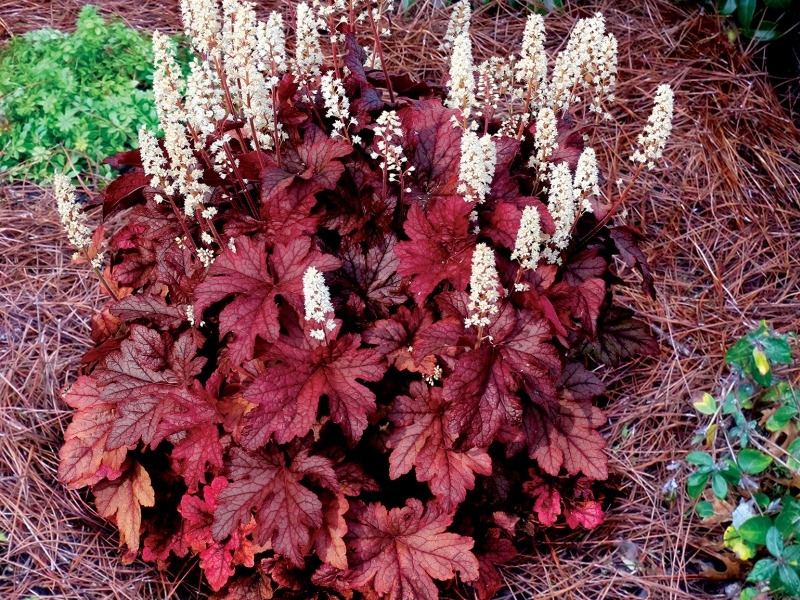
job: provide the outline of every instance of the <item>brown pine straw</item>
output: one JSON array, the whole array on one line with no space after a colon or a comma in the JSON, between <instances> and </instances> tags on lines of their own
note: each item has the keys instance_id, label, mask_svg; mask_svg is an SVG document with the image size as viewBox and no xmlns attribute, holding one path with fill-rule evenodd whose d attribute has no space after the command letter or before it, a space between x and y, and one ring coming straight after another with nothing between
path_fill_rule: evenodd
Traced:
<instances>
[{"instance_id":1,"label":"brown pine straw","mask_svg":"<svg viewBox=\"0 0 800 600\"><path fill-rule=\"evenodd\" d=\"M500 597L519 599L736 598L705 569L724 569L721 526L709 527L690 516L690 504L680 489L676 503L663 502L662 486L674 476L681 487L689 471L682 462L698 423L690 402L705 390L713 393L724 374L724 349L761 318L783 331L800 330L800 137L767 82L746 57L726 41L717 18L661 0L598 0L571 7L547 20L549 46L561 43L575 19L601 9L620 44L619 102L614 109L615 123L605 127L595 144L604 163L612 166L605 189L611 195L617 178L630 176L629 152L650 109L656 85L667 81L676 90L674 132L662 163L639 184L627 205L626 223L648 229L646 252L655 273L658 299L652 302L636 289L637 274L619 270L634 286L617 290L617 302L629 306L648 321L662 344L662 357L623 366L604 375L609 385L606 434L611 468L606 522L595 531L537 530L533 550L502 573L509 587ZM48 191L15 187L0 191L0 505L0 530L10 538L0 545L0 598L14 600L28 597L144 599L200 598L198 573L181 564L164 574L145 564L121 565L114 530L97 517L85 494L66 491L56 483L57 448L70 415L56 394L74 375L80 356L89 346L89 318L100 302L98 287L84 267L71 265ZM425 2L411 14L393 21L394 41L386 46L391 69L407 69L439 82L448 60L437 48L447 23ZM478 57L516 52L524 23L518 12L494 4L474 14L472 37ZM45 25L71 26L80 3L71 1L0 0L0 36L10 29L14 34ZM178 28L176 2L133 2L103 1L102 8L141 28ZM729 562L729 574L736 578L739 565Z\"/></svg>"}]
</instances>

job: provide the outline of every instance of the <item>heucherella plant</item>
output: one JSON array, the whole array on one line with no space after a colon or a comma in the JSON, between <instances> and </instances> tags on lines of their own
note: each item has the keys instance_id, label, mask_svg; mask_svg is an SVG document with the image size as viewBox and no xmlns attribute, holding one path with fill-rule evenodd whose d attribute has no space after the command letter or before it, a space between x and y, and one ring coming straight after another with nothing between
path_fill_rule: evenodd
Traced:
<instances>
[{"instance_id":1,"label":"heucherella plant","mask_svg":"<svg viewBox=\"0 0 800 600\"><path fill-rule=\"evenodd\" d=\"M103 213L122 225L103 243L102 227L93 237L70 189L58 178L55 187L70 239L104 276L112 298L92 321L95 347L85 355L82 373L62 397L75 411L61 450L60 479L71 488L92 487L99 514L117 523L128 560L165 561L195 555L215 598L354 597L435 600L438 582L450 582L463 596L489 599L502 585L497 566L512 560L524 535L562 520L570 527L595 528L603 519L606 442L597 430L606 420L592 401L605 390L596 369L659 351L646 325L612 303L619 261L638 271L648 294L653 284L635 228L611 222L632 186L606 197L604 183L621 175L604 172L588 136L612 107L617 45L600 15L579 21L548 73L542 16L529 16L517 58L496 58L474 65L467 2L456 4L444 42L453 59L445 85L430 85L389 69L382 50L390 38L386 6L362 0L300 3L259 21L252 5L238 0L184 0L181 8L195 60L185 71L176 67L175 49L164 35L154 35L156 103L163 137L142 128L139 150L115 155L106 162L125 171L103 192ZM672 109L671 92L665 87L634 155L636 175L663 152Z\"/></svg>"}]
</instances>

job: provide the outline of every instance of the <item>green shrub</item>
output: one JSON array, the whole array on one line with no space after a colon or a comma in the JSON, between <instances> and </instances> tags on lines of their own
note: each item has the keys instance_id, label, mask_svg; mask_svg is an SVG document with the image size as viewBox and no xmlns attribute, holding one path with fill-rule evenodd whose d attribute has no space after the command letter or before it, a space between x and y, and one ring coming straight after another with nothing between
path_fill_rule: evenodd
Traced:
<instances>
[{"instance_id":1,"label":"green shrub","mask_svg":"<svg viewBox=\"0 0 800 600\"><path fill-rule=\"evenodd\" d=\"M134 148L139 125L158 126L152 94L152 50L150 36L127 27L119 20L105 21L93 6L85 6L80 12L75 33L65 33L49 28L41 29L13 39L0 52L0 180L10 181L24 179L37 182L48 180L54 170L75 174L88 171L101 178L111 175L108 166L98 164L105 157L123 148Z\"/></svg>"},{"instance_id":2,"label":"green shrub","mask_svg":"<svg viewBox=\"0 0 800 600\"><path fill-rule=\"evenodd\" d=\"M693 441L704 449L690 452L685 459L694 469L686 481L687 496L698 501L694 510L703 521L729 523L723 534L724 546L734 552L740 561L754 561L746 579L749 584L741 593L740 600L752 600L761 592L769 592L780 598L800 598L800 501L797 494L800 469L800 448L798 395L779 367L792 364L791 340L795 335L780 335L762 321L759 327L739 340L728 350L725 359L731 371L718 398L706 393L694 406L703 424Z\"/></svg>"}]
</instances>

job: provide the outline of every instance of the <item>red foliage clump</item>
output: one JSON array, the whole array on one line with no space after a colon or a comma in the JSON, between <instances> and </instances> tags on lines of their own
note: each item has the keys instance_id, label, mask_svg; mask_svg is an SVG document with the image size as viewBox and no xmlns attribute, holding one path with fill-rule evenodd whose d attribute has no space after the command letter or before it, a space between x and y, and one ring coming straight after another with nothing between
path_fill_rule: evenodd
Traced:
<instances>
[{"instance_id":1,"label":"red foliage clump","mask_svg":"<svg viewBox=\"0 0 800 600\"><path fill-rule=\"evenodd\" d=\"M580 216L561 262L523 271L510 257L525 206L538 210L544 235L556 230L545 190L529 163L534 125L526 127L518 138L498 137L494 180L484 202L466 202L459 192L460 112L443 106L441 88L394 75L391 102L382 70L365 72L349 53L344 87L353 111L352 145L343 139L312 85L285 73L274 97L282 132L279 150L252 150L243 143L250 134L246 121L221 120L206 144L222 141L233 159L223 180L204 151L195 156L209 190L205 205L216 209L201 218L187 218L150 185L137 152L118 155L109 162L128 169L104 194L108 214L127 209L123 226L110 240L112 263L107 275L116 296L93 323L95 343L79 377L63 398L75 410L61 453L60 479L73 489L92 485L100 514L117 522L130 559L142 548L146 561L197 554L210 587L236 599L259 587L284 598L343 597L436 599L436 583L458 579L480 598L490 598L501 585L495 566L513 559L523 534L518 522L593 528L604 519L596 482L608 478L605 442L597 430L605 418L592 401L605 390L593 367L658 350L645 325L611 304L615 254L651 282L636 230L599 223L602 209ZM467 326L472 258L478 243L493 248L502 293L486 327ZM375 121L384 110L396 110L405 165L400 181L388 178L373 153ZM303 279L310 266L324 274L334 308L323 331L306 317ZM555 160L574 162L584 143L571 117L561 114ZM211 227L217 244L213 264L205 265L195 250ZM347 52L364 54L348 32ZM494 132L500 124L493 120L479 127Z\"/></svg>"}]
</instances>

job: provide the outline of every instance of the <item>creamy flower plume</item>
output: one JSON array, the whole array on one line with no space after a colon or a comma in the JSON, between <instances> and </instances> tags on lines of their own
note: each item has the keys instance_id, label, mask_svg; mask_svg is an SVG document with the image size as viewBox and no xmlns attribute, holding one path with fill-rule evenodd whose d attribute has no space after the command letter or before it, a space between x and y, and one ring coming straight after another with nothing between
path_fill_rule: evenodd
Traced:
<instances>
[{"instance_id":1,"label":"creamy flower plume","mask_svg":"<svg viewBox=\"0 0 800 600\"><path fill-rule=\"evenodd\" d=\"M260 62L258 66L260 71L269 73L274 76L287 70L287 63L283 17L278 11L272 11L269 16L267 22L259 22L257 28L257 51Z\"/></svg>"},{"instance_id":2,"label":"creamy flower plume","mask_svg":"<svg viewBox=\"0 0 800 600\"><path fill-rule=\"evenodd\" d=\"M529 103L529 111L535 114L545 101L547 90L547 58L544 48L545 35L544 18L540 15L534 13L528 17L523 35L522 47L519 59L515 65L515 78L517 82L522 84L519 94L522 100Z\"/></svg>"},{"instance_id":3,"label":"creamy flower plume","mask_svg":"<svg viewBox=\"0 0 800 600\"><path fill-rule=\"evenodd\" d=\"M478 81L476 91L476 101L482 108L483 114L488 118L499 108L501 99L513 88L513 71L512 64L514 59L513 55L506 59L498 57L491 57L480 64L477 69Z\"/></svg>"},{"instance_id":4,"label":"creamy flower plume","mask_svg":"<svg viewBox=\"0 0 800 600\"><path fill-rule=\"evenodd\" d=\"M471 8L468 0L461 0L454 5L448 24L447 30L439 49L447 50L451 48L458 37L469 30L471 15Z\"/></svg>"},{"instance_id":5,"label":"creamy flower plume","mask_svg":"<svg viewBox=\"0 0 800 600\"><path fill-rule=\"evenodd\" d=\"M272 136L261 133L272 123L272 96L264 77L258 67L261 62L258 47L258 24L253 3L236 0L222 0L224 16L222 31L222 41L225 71L239 97L242 115L253 124L245 130L250 136L254 135L252 129L258 137L258 144L261 148L270 147L272 143Z\"/></svg>"},{"instance_id":6,"label":"creamy flower plume","mask_svg":"<svg viewBox=\"0 0 800 600\"><path fill-rule=\"evenodd\" d=\"M335 327L335 322L326 315L333 313L334 308L331 302L329 290L324 280L323 274L311 265L305 272L303 278L303 290L305 306L305 319L323 325L326 329L331 330ZM316 339L323 340L325 336L324 328L312 329L309 334Z\"/></svg>"},{"instance_id":7,"label":"creamy flower plume","mask_svg":"<svg viewBox=\"0 0 800 600\"><path fill-rule=\"evenodd\" d=\"M181 91L184 86L180 69L175 60L172 51L172 47L169 37L155 30L152 39L154 58L153 91L157 115L161 123L179 122L187 120L183 108Z\"/></svg>"},{"instance_id":8,"label":"creamy flower plume","mask_svg":"<svg viewBox=\"0 0 800 600\"><path fill-rule=\"evenodd\" d=\"M77 202L75 194L75 188L67 177L61 174L54 174L54 193L60 218L70 243L77 248L82 249L88 247L91 243L92 231L87 224L86 216Z\"/></svg>"},{"instance_id":9,"label":"creamy flower plume","mask_svg":"<svg viewBox=\"0 0 800 600\"><path fill-rule=\"evenodd\" d=\"M566 48L557 56L550 85L548 89L547 103L554 111L567 110L575 100L574 93L578 87L583 88L588 87L596 68L605 30L605 20L601 13L597 13L593 17L579 20L573 29L568 40Z\"/></svg>"},{"instance_id":10,"label":"creamy flower plume","mask_svg":"<svg viewBox=\"0 0 800 600\"><path fill-rule=\"evenodd\" d=\"M303 82L311 76L320 74L319 66L323 64L323 59L317 27L317 21L311 9L306 3L302 2L297 7L296 18L297 22L296 37L296 44L294 66L295 75Z\"/></svg>"},{"instance_id":11,"label":"creamy flower plume","mask_svg":"<svg viewBox=\"0 0 800 600\"><path fill-rule=\"evenodd\" d=\"M384 158L379 167L387 171L388 181L393 182L397 180L397 176L401 173L407 160L403 153L403 149L399 142L403 135L400 121L395 111L383 111L376 121L376 125L373 130L375 135L374 140L376 151L371 154L373 159Z\"/></svg>"},{"instance_id":12,"label":"creamy flower plume","mask_svg":"<svg viewBox=\"0 0 800 600\"><path fill-rule=\"evenodd\" d=\"M531 166L537 166L542 173L546 171L548 166L548 160L557 146L557 121L554 113L551 108L546 107L539 110L537 116L534 139L536 154L532 156L530 162Z\"/></svg>"},{"instance_id":13,"label":"creamy flower plume","mask_svg":"<svg viewBox=\"0 0 800 600\"><path fill-rule=\"evenodd\" d=\"M471 269L470 288L470 300L468 304L470 314L465 320L465 327L475 326L482 327L490 324L490 316L498 312L497 303L500 297L499 290L499 280L494 253L485 243L478 243L473 253Z\"/></svg>"},{"instance_id":14,"label":"creamy flower plume","mask_svg":"<svg viewBox=\"0 0 800 600\"><path fill-rule=\"evenodd\" d=\"M321 78L320 86L320 90L324 100L326 111L326 117L334 119L333 128L333 136L346 137L347 128L351 124L352 120L349 115L349 101L345 93L344 87L340 79L336 78L333 73L328 73Z\"/></svg>"},{"instance_id":15,"label":"creamy flower plume","mask_svg":"<svg viewBox=\"0 0 800 600\"><path fill-rule=\"evenodd\" d=\"M496 147L491 136L487 135L480 137L474 131L468 130L463 132L461 142L461 154L459 168L459 184L456 192L463 195L466 202L483 202L487 194L490 190L496 167Z\"/></svg>"},{"instance_id":16,"label":"creamy flower plume","mask_svg":"<svg viewBox=\"0 0 800 600\"><path fill-rule=\"evenodd\" d=\"M523 212L511 259L518 261L523 269L536 269L540 258L540 248L542 241L542 234L540 218L540 214L537 208L533 206L526 206Z\"/></svg>"},{"instance_id":17,"label":"creamy flower plume","mask_svg":"<svg viewBox=\"0 0 800 600\"><path fill-rule=\"evenodd\" d=\"M138 136L140 154L145 174L150 175L151 179L150 185L151 187L163 190L169 186L170 177L170 173L167 167L167 161L154 135L148 130L146 126L142 126L139 131ZM159 196L155 199L158 202L162 201Z\"/></svg>"},{"instance_id":18,"label":"creamy flower plume","mask_svg":"<svg viewBox=\"0 0 800 600\"><path fill-rule=\"evenodd\" d=\"M646 163L648 168L652 169L655 165L655 160L661 158L666 142L671 132L673 112L673 92L668 84L663 84L658 87L654 103L654 108L642 133L638 138L638 147L630 159L635 162Z\"/></svg>"},{"instance_id":19,"label":"creamy flower plume","mask_svg":"<svg viewBox=\"0 0 800 600\"><path fill-rule=\"evenodd\" d=\"M613 92L616 85L617 64L618 56L618 45L616 37L611 33L603 36L598 49L592 79L594 94L589 110L610 119L612 115L603 109L605 99L612 103L615 99Z\"/></svg>"},{"instance_id":20,"label":"creamy flower plume","mask_svg":"<svg viewBox=\"0 0 800 600\"><path fill-rule=\"evenodd\" d=\"M591 147L586 147L582 152L579 158L574 178L573 191L575 201L581 204L581 208L583 212L593 212L592 206L588 199L591 195L599 195L598 178L599 178L598 169L595 151Z\"/></svg>"},{"instance_id":21,"label":"creamy flower plume","mask_svg":"<svg viewBox=\"0 0 800 600\"><path fill-rule=\"evenodd\" d=\"M160 125L165 134L164 143L170 163L170 177L174 183L164 186L164 191L169 195L175 194L175 187L184 197L184 209L187 216L193 216L196 208L201 208L206 193L210 191L209 187L199 181L202 176L202 170L198 166L188 140L188 132L184 124L187 119L180 90L183 86L180 76L180 71L174 59L168 37L156 31L153 36L154 64L154 93L157 113L159 117Z\"/></svg>"},{"instance_id":22,"label":"creamy flower plume","mask_svg":"<svg viewBox=\"0 0 800 600\"><path fill-rule=\"evenodd\" d=\"M219 13L219 8L216 0L181 0L181 9L186 36L190 38L195 49L202 55L218 56L218 43L220 30Z\"/></svg>"},{"instance_id":23,"label":"creamy flower plume","mask_svg":"<svg viewBox=\"0 0 800 600\"><path fill-rule=\"evenodd\" d=\"M473 63L471 42L468 31L464 31L455 41L447 84L448 94L445 104L448 108L461 110L463 121L467 120L471 111L477 106L477 100L475 94L474 63Z\"/></svg>"},{"instance_id":24,"label":"creamy flower plume","mask_svg":"<svg viewBox=\"0 0 800 600\"><path fill-rule=\"evenodd\" d=\"M217 122L225 117L227 112L224 106L224 98L217 74L205 61L194 60L191 65L191 72L187 79L185 105L188 123L198 132L206 136L214 133Z\"/></svg>"},{"instance_id":25,"label":"creamy flower plume","mask_svg":"<svg viewBox=\"0 0 800 600\"><path fill-rule=\"evenodd\" d=\"M574 198L573 179L567 162L561 162L553 167L550 177L550 186L548 194L548 208L553 218L556 230L549 240L549 247L544 249L543 255L550 264L561 264L561 251L567 248L571 235L571 231L576 215L576 206Z\"/></svg>"}]
</instances>

